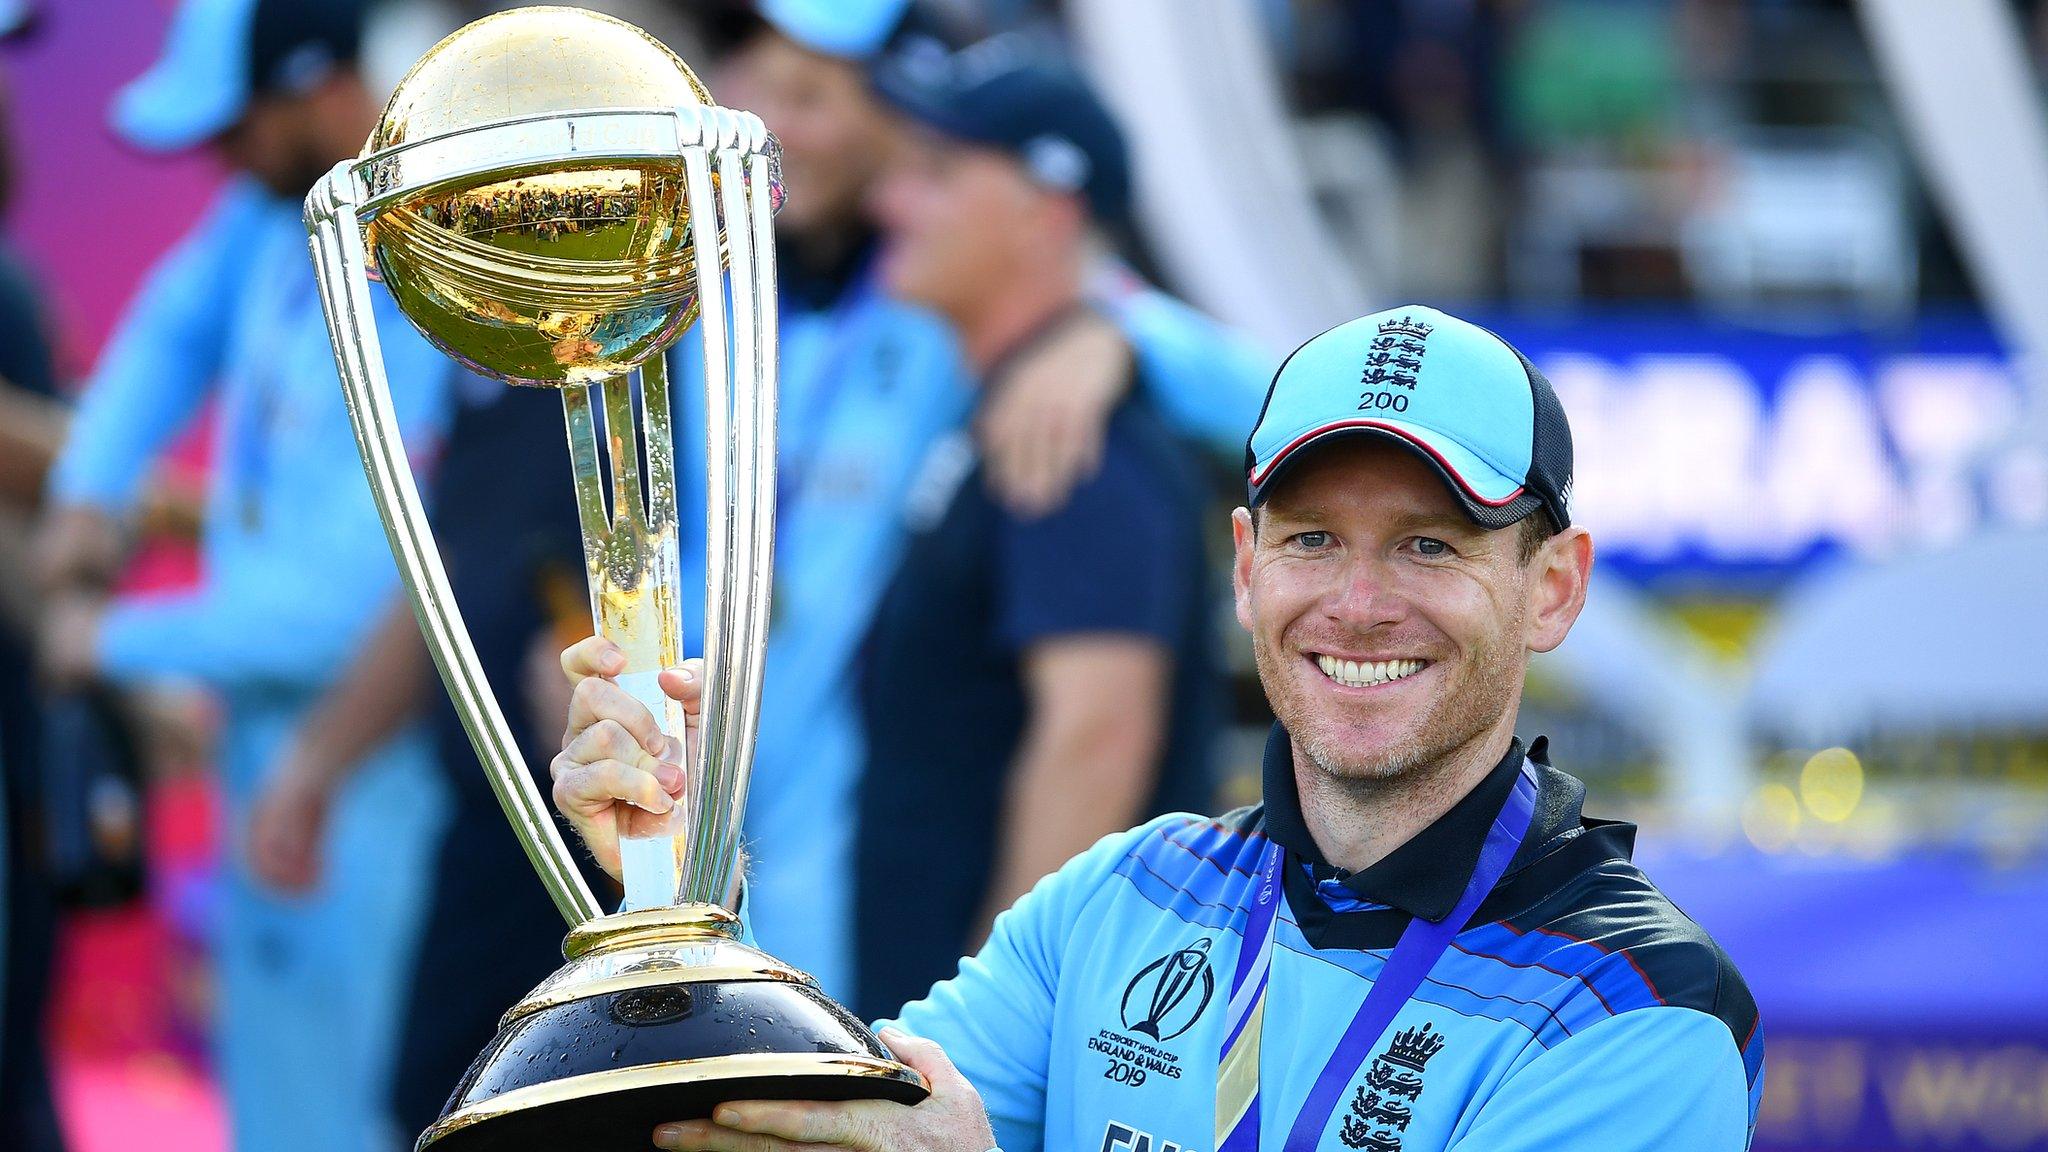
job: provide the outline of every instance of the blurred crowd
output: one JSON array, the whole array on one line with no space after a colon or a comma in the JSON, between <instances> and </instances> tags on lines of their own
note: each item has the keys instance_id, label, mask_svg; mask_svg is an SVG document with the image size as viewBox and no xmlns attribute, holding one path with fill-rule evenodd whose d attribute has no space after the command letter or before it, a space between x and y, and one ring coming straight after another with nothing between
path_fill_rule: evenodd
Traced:
<instances>
[{"instance_id":1,"label":"blurred crowd","mask_svg":"<svg viewBox=\"0 0 2048 1152\"><path fill-rule=\"evenodd\" d=\"M782 142L788 199L777 221L783 392L774 610L746 836L749 914L761 943L869 1020L895 1011L977 945L996 911L1095 838L1166 810L1216 811L1238 803L1262 717L1228 621L1221 527L1279 344L1222 324L1162 288L1178 265L1137 222L1145 183L1099 59L1063 36L1084 4L1025 0L612 0L588 5L639 23L692 64L721 103L757 112ZM0 1149L62 1149L42 1038L60 910L130 902L145 887L144 814L152 780L204 777L217 800L218 882L199 933L214 979L207 1042L237 1149L390 1150L427 1126L506 1008L557 966L563 925L506 824L405 603L344 411L299 212L314 181L360 149L399 73L443 32L506 5L478 0L166 0L168 30L103 114L127 149L206 157L226 173L197 222L153 263L97 356L73 366L53 345L48 292L0 236L0 771L5 780ZM1244 6L1279 66L1299 172L1337 260L1372 302L1682 305L1722 316L1846 314L1879 326L1974 299L1953 239L1917 184L1847 0L1267 0ZM591 629L583 550L558 399L473 375L421 338L380 291L375 314L411 459L476 650L543 793L568 701L556 654ZM1693 650L1652 641L1626 590L1603 585L1572 664L1539 670L1530 709L1588 764L1718 763ZM1753 792L1683 794L1779 850L1864 813L1864 761L1798 731ZM704 579L701 355L693 336L673 350L686 588ZM1636 493L1600 487L1602 452L1634 416L1597 407L1612 380L1575 361L1548 368L1586 441L1592 518ZM1582 722L1572 692L1603 692L1684 743ZM73 3L0 0L0 36L17 42L77 13ZM2048 781L2041 724L2020 717L2012 778ZM1756 630L1755 616L1713 601L1688 623L1706 639ZM2048 3L2015 3L2036 61L2048 59ZM702 637L701 604L684 595L686 637ZM0 136L0 213L8 207L9 148ZM12 48L0 41L0 132Z\"/></svg>"},{"instance_id":2,"label":"blurred crowd","mask_svg":"<svg viewBox=\"0 0 2048 1152\"><path fill-rule=\"evenodd\" d=\"M1738 313L1768 308L1844 309L1895 322L1917 305L1967 299L1972 292L1947 227L1912 178L1912 161L1850 0L1677 0L1668 4L1597 0L1356 3L1328 0L1279 6L1306 155L1355 260L1399 296L1556 303L1689 301ZM2048 60L2048 7L2018 3L2034 61Z\"/></svg>"}]
</instances>

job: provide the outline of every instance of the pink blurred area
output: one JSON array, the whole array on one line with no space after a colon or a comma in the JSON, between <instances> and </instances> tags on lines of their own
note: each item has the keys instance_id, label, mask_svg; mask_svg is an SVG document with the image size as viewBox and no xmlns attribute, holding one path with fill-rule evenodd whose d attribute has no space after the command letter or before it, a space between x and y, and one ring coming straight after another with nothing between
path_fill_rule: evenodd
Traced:
<instances>
[{"instance_id":1,"label":"pink blurred area","mask_svg":"<svg viewBox=\"0 0 2048 1152\"><path fill-rule=\"evenodd\" d=\"M6 234L43 282L62 377L73 384L83 380L148 268L194 221L221 180L219 169L206 156L148 157L125 148L107 128L106 111L117 88L146 69L160 43L173 0L49 0L33 36L0 48L0 81L7 89L16 181ZM229 1145L225 1114L207 1068L203 1036L210 992L198 930L214 860L213 797L203 776L160 785L151 797L152 899L137 907L67 917L57 957L57 986L50 1024L58 1102L73 1152L126 1152L141 1135L155 1152L223 1152ZM191 582L199 573L192 549L173 547L147 551L130 574L129 586L163 588ZM202 426L181 443L171 466L190 472L204 468L207 436Z\"/></svg>"},{"instance_id":2,"label":"pink blurred area","mask_svg":"<svg viewBox=\"0 0 2048 1152\"><path fill-rule=\"evenodd\" d=\"M49 0L35 32L21 43L0 47L0 63L10 95L16 186L7 232L49 286L62 366L74 378L86 372L147 267L192 223L220 181L220 170L206 156L150 157L122 146L108 128L106 112L114 92L147 69L161 41L173 0Z\"/></svg>"},{"instance_id":3,"label":"pink blurred area","mask_svg":"<svg viewBox=\"0 0 2048 1152\"><path fill-rule=\"evenodd\" d=\"M71 913L62 928L56 962L57 986L49 1024L57 1101L71 1152L127 1152L145 1132L155 1152L224 1152L230 1145L223 1107L207 1066L205 1023L211 1011L211 983L201 941L216 855L214 793L205 777L195 775L159 783L150 795L148 839L152 893L145 903L115 910Z\"/></svg>"}]
</instances>

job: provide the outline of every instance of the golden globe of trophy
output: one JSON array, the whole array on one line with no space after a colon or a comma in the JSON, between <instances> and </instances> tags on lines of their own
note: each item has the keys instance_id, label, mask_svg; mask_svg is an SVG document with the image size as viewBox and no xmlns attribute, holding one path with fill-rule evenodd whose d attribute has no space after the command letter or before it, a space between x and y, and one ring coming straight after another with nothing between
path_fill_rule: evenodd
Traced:
<instances>
[{"instance_id":1,"label":"golden globe of trophy","mask_svg":"<svg viewBox=\"0 0 2048 1152\"><path fill-rule=\"evenodd\" d=\"M360 454L422 630L501 804L541 878L570 924L563 967L509 1010L418 1149L644 1149L657 1122L706 1116L721 1101L750 1098L922 1100L928 1086L804 974L740 942L736 913L738 840L756 728L772 566L776 337L772 217L782 195L776 145L754 115L718 107L682 60L634 26L584 10L536 6L480 19L431 48L398 86L360 157L337 166L308 197L306 214L321 295ZM371 306L370 279L381 280L408 319L435 345L473 369L511 383L561 390L596 627L628 654L619 682L676 735L683 719L655 682L682 654L675 475L665 348L701 319L708 439L705 712L685 794L670 813L622 812L623 907L602 916L531 779L475 655L436 552L396 424Z\"/></svg>"}]
</instances>

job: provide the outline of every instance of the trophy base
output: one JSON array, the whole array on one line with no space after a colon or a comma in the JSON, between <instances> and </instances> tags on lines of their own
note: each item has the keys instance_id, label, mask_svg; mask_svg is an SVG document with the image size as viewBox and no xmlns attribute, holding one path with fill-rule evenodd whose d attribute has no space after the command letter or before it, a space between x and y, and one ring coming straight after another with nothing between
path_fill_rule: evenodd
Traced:
<instances>
[{"instance_id":1,"label":"trophy base","mask_svg":"<svg viewBox=\"0 0 2048 1152\"><path fill-rule=\"evenodd\" d=\"M552 1152L559 1149L643 1152L660 1122L707 1118L718 1104L738 1099L890 1100L913 1105L930 1093L922 1076L898 1062L856 1017L824 995L808 976L736 941L737 923L722 907L696 905L602 917L573 931L564 948L571 960L505 1015L497 1035L457 1085L440 1119L419 1138L416 1152Z\"/></svg>"}]
</instances>

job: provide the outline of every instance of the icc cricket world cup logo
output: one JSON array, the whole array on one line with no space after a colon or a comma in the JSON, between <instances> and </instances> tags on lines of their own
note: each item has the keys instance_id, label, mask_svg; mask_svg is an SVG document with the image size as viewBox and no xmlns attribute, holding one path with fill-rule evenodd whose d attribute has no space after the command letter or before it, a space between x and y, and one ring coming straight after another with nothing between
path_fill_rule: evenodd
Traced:
<instances>
[{"instance_id":1,"label":"icc cricket world cup logo","mask_svg":"<svg viewBox=\"0 0 2048 1152\"><path fill-rule=\"evenodd\" d=\"M1213 995L1216 980L1208 956L1213 941L1205 937L1191 945L1153 961L1137 973L1127 987L1121 1006L1122 1019L1127 1029L1159 1041L1171 1040L1186 1032L1199 1019Z\"/></svg>"}]
</instances>

